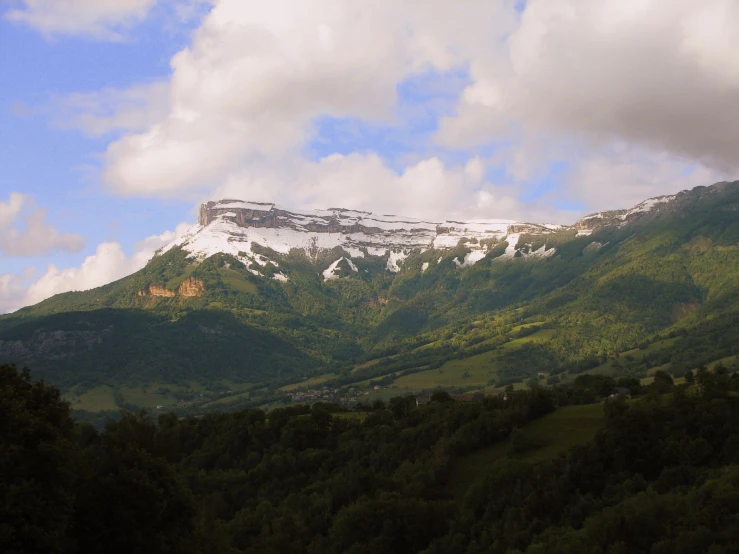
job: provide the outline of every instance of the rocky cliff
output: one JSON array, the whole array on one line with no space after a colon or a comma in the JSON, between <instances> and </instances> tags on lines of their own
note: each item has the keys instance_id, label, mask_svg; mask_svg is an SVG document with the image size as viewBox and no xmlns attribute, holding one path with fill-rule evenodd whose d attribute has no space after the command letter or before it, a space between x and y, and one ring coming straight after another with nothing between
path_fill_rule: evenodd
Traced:
<instances>
[{"instance_id":1,"label":"rocky cliff","mask_svg":"<svg viewBox=\"0 0 739 554\"><path fill-rule=\"evenodd\" d=\"M147 296L171 298L178 296L185 297L202 297L205 291L205 286L203 282L192 277L188 277L178 286L176 290L172 290L157 284L152 284L137 293L140 296Z\"/></svg>"}]
</instances>

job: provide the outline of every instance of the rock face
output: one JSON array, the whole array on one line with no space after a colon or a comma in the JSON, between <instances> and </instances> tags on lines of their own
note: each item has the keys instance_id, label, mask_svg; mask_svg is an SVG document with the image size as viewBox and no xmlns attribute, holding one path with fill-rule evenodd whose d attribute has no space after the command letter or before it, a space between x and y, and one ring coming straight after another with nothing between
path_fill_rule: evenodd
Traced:
<instances>
[{"instance_id":1,"label":"rock face","mask_svg":"<svg viewBox=\"0 0 739 554\"><path fill-rule=\"evenodd\" d=\"M203 282L199 280L192 277L188 277L177 289L177 295L185 297L202 297L205 291L205 286Z\"/></svg>"},{"instance_id":2,"label":"rock face","mask_svg":"<svg viewBox=\"0 0 739 554\"><path fill-rule=\"evenodd\" d=\"M176 296L187 297L202 297L206 289L203 282L192 277L188 277L175 291L166 288L159 285L153 284L138 292L138 296L147 296L171 298Z\"/></svg>"},{"instance_id":3,"label":"rock face","mask_svg":"<svg viewBox=\"0 0 739 554\"><path fill-rule=\"evenodd\" d=\"M165 288L161 286L152 284L145 289L138 292L138 296L145 296L166 297L168 298L176 296L176 292Z\"/></svg>"}]
</instances>

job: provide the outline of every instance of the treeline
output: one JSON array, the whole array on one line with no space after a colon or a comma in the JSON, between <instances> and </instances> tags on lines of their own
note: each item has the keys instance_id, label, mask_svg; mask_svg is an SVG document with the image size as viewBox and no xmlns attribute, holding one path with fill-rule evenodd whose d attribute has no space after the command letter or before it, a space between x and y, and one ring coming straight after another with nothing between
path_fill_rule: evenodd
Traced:
<instances>
[{"instance_id":1,"label":"treeline","mask_svg":"<svg viewBox=\"0 0 739 554\"><path fill-rule=\"evenodd\" d=\"M368 414L342 413L338 406L327 404L212 414L181 419L173 414L161 415L156 423L143 415L127 413L100 432L73 420L58 391L9 366L0 366L0 519L0 550L9 553L33 552L66 553L111 552L368 554L378 552L470 553L507 552L659 553L664 552L736 552L739 548L739 529L735 524L739 508L739 377L702 370L695 376L695 387L675 386L666 373L645 391L645 399L628 404L622 395L605 402L606 426L593 443L573 449L562 458L534 465L502 460L488 467L460 504L448 487L454 459L518 435L513 431L554 410L568 396L535 386L474 402L457 402L439 391L429 404L417 406L413 397L374 402ZM580 376L568 400L573 403L576 388L593 391L600 398L619 388L619 383L602 376Z\"/></svg>"},{"instance_id":2,"label":"treeline","mask_svg":"<svg viewBox=\"0 0 739 554\"><path fill-rule=\"evenodd\" d=\"M173 552L312 552L417 551L444 533L455 510L445 486L452 458L508 438L513 429L555 409L551 394L542 389L515 392L509 396L462 405L443 395L428 405L418 407L413 397L392 399L387 405L378 401L364 420L341 416L329 405L275 409L267 415L259 409L179 419L175 414L161 415L156 423L144 416L127 413L98 433L90 424L75 424L57 389L32 381L29 371L18 372L13 366L0 366L0 493L7 500L0 505L0 550L9 553L44 552Z\"/></svg>"},{"instance_id":3,"label":"treeline","mask_svg":"<svg viewBox=\"0 0 739 554\"><path fill-rule=\"evenodd\" d=\"M628 405L623 398L606 404L606 427L591 444L573 449L564 457L538 465L527 465L504 460L489 469L484 477L468 491L461 513L452 524L452 530L425 550L425 554L487 553L522 552L541 554L702 553L721 554L739 552L739 434L739 378L701 370L696 377L699 394L688 394L686 387L674 387L668 396L649 395L646 401Z\"/></svg>"}]
</instances>

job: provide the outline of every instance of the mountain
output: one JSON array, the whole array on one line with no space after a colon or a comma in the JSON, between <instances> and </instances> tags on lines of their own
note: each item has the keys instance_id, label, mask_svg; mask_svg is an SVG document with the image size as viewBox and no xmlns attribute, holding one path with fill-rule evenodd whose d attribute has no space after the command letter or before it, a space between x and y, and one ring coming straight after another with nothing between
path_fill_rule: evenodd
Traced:
<instances>
[{"instance_id":1,"label":"mountain","mask_svg":"<svg viewBox=\"0 0 739 554\"><path fill-rule=\"evenodd\" d=\"M434 222L390 215L375 215L371 213L342 209L317 210L308 212L290 212L270 204L245 202L237 200L222 200L218 202L210 202L201 206L198 223L177 240L163 250L180 247L195 259L203 260L217 253L229 254L248 264L263 266L270 263L279 268L278 262L264 255L265 248L282 255L298 252L315 262L320 257L334 251L343 254L324 271L324 279L336 278L340 262L347 259L343 266L357 272L357 268L350 260L354 258L377 257L386 258L385 268L397 274L403 261L414 252L423 252L430 249L444 252L463 243L470 249L469 254L459 261L460 266L472 265L487 254L494 246L504 241L508 242L508 249L502 259L513 256L517 250L523 255L551 255L546 250L532 251L517 247L518 238L522 232L535 236L546 236L562 226L519 223L508 220L490 220L467 222L450 221ZM272 277L283 281L289 278L279 270ZM249 271L259 275L259 270L255 268Z\"/></svg>"},{"instance_id":2,"label":"mountain","mask_svg":"<svg viewBox=\"0 0 739 554\"><path fill-rule=\"evenodd\" d=\"M671 368L677 374L698 364L733 359L739 323L739 182L718 184L651 199L630 209L593 213L569 226L504 221L437 222L348 210L288 211L271 204L223 200L202 205L198 223L161 251L139 272L98 289L63 294L0 319L0 362L29 363L36 373L68 390L169 385L247 391L275 397L280 387L312 375L341 387L378 378L410 392L444 382L468 389L520 381L542 373L563 379L587 368L642 377L657 367ZM459 367L459 379L438 376Z\"/></svg>"}]
</instances>

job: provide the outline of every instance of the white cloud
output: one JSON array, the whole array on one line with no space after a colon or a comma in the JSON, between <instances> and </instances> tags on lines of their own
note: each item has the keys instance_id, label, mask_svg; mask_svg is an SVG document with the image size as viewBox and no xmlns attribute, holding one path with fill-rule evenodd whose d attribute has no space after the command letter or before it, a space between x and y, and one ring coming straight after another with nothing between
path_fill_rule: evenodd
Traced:
<instances>
[{"instance_id":1,"label":"white cloud","mask_svg":"<svg viewBox=\"0 0 739 554\"><path fill-rule=\"evenodd\" d=\"M47 214L45 209L36 208L32 198L19 193L11 193L8 202L0 202L0 254L7 256L32 256L46 254L56 250L75 252L81 250L84 245L84 238L77 234L65 233L60 232L46 221Z\"/></svg>"},{"instance_id":2,"label":"white cloud","mask_svg":"<svg viewBox=\"0 0 739 554\"><path fill-rule=\"evenodd\" d=\"M35 304L52 296L63 292L88 290L111 282L131 274L144 267L158 249L174 241L189 225L181 223L175 231L168 231L159 235L151 236L135 244L131 254L127 255L118 242L106 242L99 244L94 254L87 257L79 267L59 269L53 264L48 267L45 273L33 282L29 283L30 273L20 276L7 274L0 276L0 313L17 310L21 307Z\"/></svg>"},{"instance_id":3,"label":"white cloud","mask_svg":"<svg viewBox=\"0 0 739 554\"><path fill-rule=\"evenodd\" d=\"M157 0L22 0L23 8L9 10L5 15L11 21L26 24L42 33L49 35L59 34L84 35L100 39L115 40L122 38L121 32L144 18L155 4Z\"/></svg>"},{"instance_id":4,"label":"white cloud","mask_svg":"<svg viewBox=\"0 0 739 554\"><path fill-rule=\"evenodd\" d=\"M217 0L186 48L173 56L171 79L165 84L77 97L71 123L95 134L117 129L131 131L108 146L101 178L108 189L123 195L200 198L229 194L293 205L336 205L432 216L445 209L478 214L482 205L533 221L553 199L581 202L586 210L630 205L647 197L729 176L739 170L739 70L732 53L739 50L739 4L726 0L529 0L522 14L517 14L513 0L469 0L459 4L442 0L273 0ZM309 162L304 153L316 130L312 124L321 116L358 118L373 123L394 123L398 84L423 71L469 70L470 83L460 98L456 113L441 122L436 145L465 152L467 168L449 167L430 154L412 153L402 158L411 162L397 175L370 151ZM545 180L554 161L568 167L559 186L535 202L516 201L525 183ZM474 157L480 145L496 147L489 159ZM492 168L506 177L496 184L484 181ZM548 220L561 219L562 212L552 211Z\"/></svg>"},{"instance_id":5,"label":"white cloud","mask_svg":"<svg viewBox=\"0 0 739 554\"><path fill-rule=\"evenodd\" d=\"M512 183L493 183L484 178L484 161L477 157L460 166L445 165L439 158L433 157L421 160L407 167L399 174L388 168L376 154L353 153L349 155L335 154L314 162L304 160L277 168L270 166L253 166L243 172L231 174L225 184L212 192L210 196L220 198L245 198L257 201L275 202L285 205L320 209L338 207L440 220L474 218L542 218L547 221L572 222L572 214L545 208L538 202L522 202L518 200L519 189Z\"/></svg>"},{"instance_id":6,"label":"white cloud","mask_svg":"<svg viewBox=\"0 0 739 554\"><path fill-rule=\"evenodd\" d=\"M14 311L22 307L22 299L25 291L22 283L22 279L16 275L4 274L0 276L0 314L2 314Z\"/></svg>"},{"instance_id":7,"label":"white cloud","mask_svg":"<svg viewBox=\"0 0 739 554\"><path fill-rule=\"evenodd\" d=\"M693 164L664 152L660 154L622 145L588 156L584 156L574 161L566 180L566 193L569 198L585 205L591 211L625 208L629 208L649 197L672 194L678 191L717 182L729 178L725 173Z\"/></svg>"},{"instance_id":8,"label":"white cloud","mask_svg":"<svg viewBox=\"0 0 739 554\"><path fill-rule=\"evenodd\" d=\"M117 89L109 88L87 93L76 93L52 102L49 110L59 126L70 128L76 128L92 136L99 136L115 131L141 131L165 117L169 108L169 85L165 82L156 82L148 84L135 85L125 89Z\"/></svg>"},{"instance_id":9,"label":"white cloud","mask_svg":"<svg viewBox=\"0 0 739 554\"><path fill-rule=\"evenodd\" d=\"M10 193L8 202L4 202L0 201L0 229L11 225L16 219L22 210L24 203L24 195L17 193Z\"/></svg>"},{"instance_id":10,"label":"white cloud","mask_svg":"<svg viewBox=\"0 0 739 554\"><path fill-rule=\"evenodd\" d=\"M507 1L470 0L461 5L439 0L379 0L375 2L320 0L277 0L267 3L254 0L219 0L194 36L192 45L173 57L169 115L141 133L129 135L109 145L103 179L111 189L124 194L171 196L190 190L209 190L256 163L268 163L276 167L300 158L301 150L313 129L311 123L317 116L356 117L376 121L392 121L398 84L412 73L430 68L442 70L465 63L472 50L492 49L512 19Z\"/></svg>"},{"instance_id":11,"label":"white cloud","mask_svg":"<svg viewBox=\"0 0 739 554\"><path fill-rule=\"evenodd\" d=\"M491 137L520 139L522 134L549 134L555 142L577 136L583 148L599 148L603 142L615 140L653 150L660 159L663 152L718 171L738 171L739 165L739 106L735 100L739 91L739 68L732 53L739 51L739 36L734 31L739 24L739 4L726 0L633 0L615 3L610 0L529 0L519 26L508 40L506 65L482 58L472 66L473 82L464 93L457 115L442 122L438 139L444 144L458 146L488 142Z\"/></svg>"}]
</instances>

